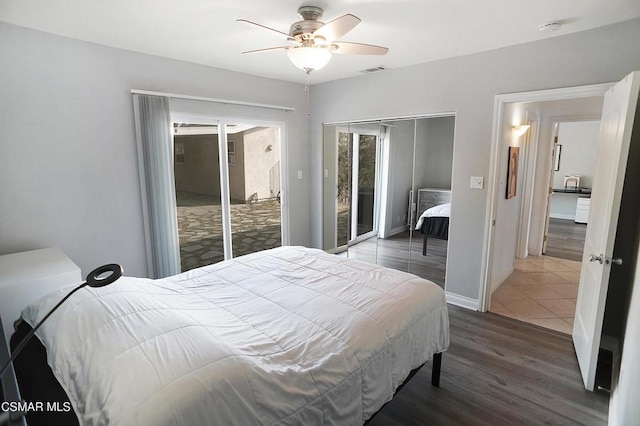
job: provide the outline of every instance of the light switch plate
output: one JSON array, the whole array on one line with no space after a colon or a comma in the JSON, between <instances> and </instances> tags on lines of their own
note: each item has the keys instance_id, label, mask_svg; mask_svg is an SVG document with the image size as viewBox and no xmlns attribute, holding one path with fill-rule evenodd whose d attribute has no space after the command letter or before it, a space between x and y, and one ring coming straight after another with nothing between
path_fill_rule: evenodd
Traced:
<instances>
[{"instance_id":1,"label":"light switch plate","mask_svg":"<svg viewBox=\"0 0 640 426\"><path fill-rule=\"evenodd\" d=\"M483 177L472 176L470 179L470 188L475 189L483 189Z\"/></svg>"}]
</instances>

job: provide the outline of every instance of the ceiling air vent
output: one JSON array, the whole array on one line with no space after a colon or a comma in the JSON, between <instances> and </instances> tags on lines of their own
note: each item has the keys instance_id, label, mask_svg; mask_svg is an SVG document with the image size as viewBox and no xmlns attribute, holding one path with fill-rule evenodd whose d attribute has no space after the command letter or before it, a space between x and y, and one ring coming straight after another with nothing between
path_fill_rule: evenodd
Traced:
<instances>
[{"instance_id":1,"label":"ceiling air vent","mask_svg":"<svg viewBox=\"0 0 640 426\"><path fill-rule=\"evenodd\" d=\"M389 68L385 66L379 66L375 67L359 71L362 73L372 73L382 71L390 69Z\"/></svg>"}]
</instances>

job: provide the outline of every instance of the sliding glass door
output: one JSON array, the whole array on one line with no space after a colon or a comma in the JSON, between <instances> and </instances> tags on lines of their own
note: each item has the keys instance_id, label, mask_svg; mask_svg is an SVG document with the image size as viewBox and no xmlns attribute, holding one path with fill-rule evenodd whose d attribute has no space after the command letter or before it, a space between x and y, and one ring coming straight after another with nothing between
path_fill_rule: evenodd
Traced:
<instances>
[{"instance_id":1,"label":"sliding glass door","mask_svg":"<svg viewBox=\"0 0 640 426\"><path fill-rule=\"evenodd\" d=\"M233 257L239 256L283 245L282 244L281 213L280 164L281 145L280 140L280 129L276 127L246 126L234 124L227 124L227 154L228 162L231 232Z\"/></svg>"},{"instance_id":2,"label":"sliding glass door","mask_svg":"<svg viewBox=\"0 0 640 426\"><path fill-rule=\"evenodd\" d=\"M337 193L338 199L338 218L337 222L338 232L338 247L362 241L377 235L376 223L377 215L375 207L377 171L378 133L376 124L376 129L367 127L339 129L337 139L338 147L337 151L338 171Z\"/></svg>"},{"instance_id":3,"label":"sliding glass door","mask_svg":"<svg viewBox=\"0 0 640 426\"><path fill-rule=\"evenodd\" d=\"M281 147L279 127L267 127L255 124L233 124L221 122L210 124L183 122L173 124L174 142L174 165L178 228L182 271L219 262L226 259L282 245L280 166Z\"/></svg>"},{"instance_id":4,"label":"sliding glass door","mask_svg":"<svg viewBox=\"0 0 640 426\"><path fill-rule=\"evenodd\" d=\"M176 193L177 216L181 266L182 271L224 260L224 249L219 155L220 151L217 125L206 125L191 123L173 123L174 139L174 173Z\"/></svg>"},{"instance_id":5,"label":"sliding glass door","mask_svg":"<svg viewBox=\"0 0 640 426\"><path fill-rule=\"evenodd\" d=\"M374 224L375 220L375 210L374 205L376 184L376 159L378 136L377 134L373 134L353 133L354 145L354 177L353 175L355 195L357 193L357 198L354 205L354 219L355 227L351 233L357 238L363 236L367 238L376 234Z\"/></svg>"}]
</instances>

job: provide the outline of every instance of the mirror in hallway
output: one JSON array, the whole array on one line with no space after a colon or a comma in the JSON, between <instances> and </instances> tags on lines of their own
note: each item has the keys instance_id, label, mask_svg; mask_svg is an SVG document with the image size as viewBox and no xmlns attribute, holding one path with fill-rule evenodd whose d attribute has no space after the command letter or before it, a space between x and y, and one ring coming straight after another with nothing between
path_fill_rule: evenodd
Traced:
<instances>
[{"instance_id":1,"label":"mirror in hallway","mask_svg":"<svg viewBox=\"0 0 640 426\"><path fill-rule=\"evenodd\" d=\"M551 171L550 181L553 189L549 201L550 205L549 212L546 218L545 235L543 246L543 254L568 260L581 261L583 253L586 230L589 215L591 191L596 164L596 148L600 127L600 120L585 120L581 121L559 121L554 123L554 163ZM560 147L562 147L562 161L555 161L559 156Z\"/></svg>"}]
</instances>

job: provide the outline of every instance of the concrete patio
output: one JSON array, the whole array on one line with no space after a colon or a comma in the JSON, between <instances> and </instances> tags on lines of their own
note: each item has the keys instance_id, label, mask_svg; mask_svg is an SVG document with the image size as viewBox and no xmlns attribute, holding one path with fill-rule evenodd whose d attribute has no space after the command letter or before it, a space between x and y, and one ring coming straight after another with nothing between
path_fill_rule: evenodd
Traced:
<instances>
[{"instance_id":1,"label":"concrete patio","mask_svg":"<svg viewBox=\"0 0 640 426\"><path fill-rule=\"evenodd\" d=\"M222 232L222 222L220 197L178 191L177 196L178 226L182 272L199 267L215 263L224 260ZM281 217L280 204L275 198L252 203L231 203L232 248L234 257L276 247L281 246Z\"/></svg>"}]
</instances>

